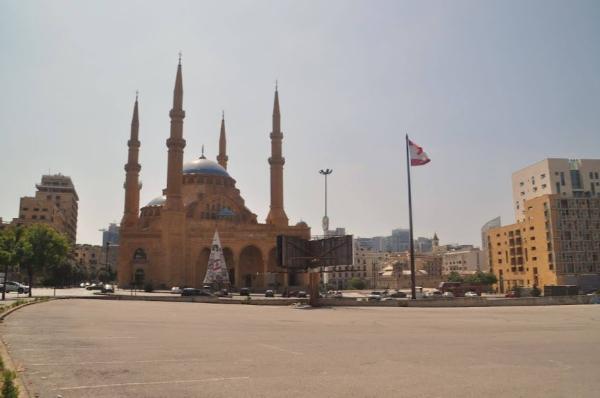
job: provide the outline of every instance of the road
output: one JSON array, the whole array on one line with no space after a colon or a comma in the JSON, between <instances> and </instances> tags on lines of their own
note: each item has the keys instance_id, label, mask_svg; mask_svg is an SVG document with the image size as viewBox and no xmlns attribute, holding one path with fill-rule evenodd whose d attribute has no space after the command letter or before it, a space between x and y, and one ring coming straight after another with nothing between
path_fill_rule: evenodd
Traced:
<instances>
[{"instance_id":1,"label":"road","mask_svg":"<svg viewBox=\"0 0 600 398\"><path fill-rule=\"evenodd\" d=\"M282 307L160 302L80 300L75 299L48 302L26 307L10 315L0 326L0 331L13 358L24 370L22 374L31 393L43 397L386 397L596 397L600 388L600 305L577 306L472 308L350 308L298 309Z\"/></svg>"}]
</instances>

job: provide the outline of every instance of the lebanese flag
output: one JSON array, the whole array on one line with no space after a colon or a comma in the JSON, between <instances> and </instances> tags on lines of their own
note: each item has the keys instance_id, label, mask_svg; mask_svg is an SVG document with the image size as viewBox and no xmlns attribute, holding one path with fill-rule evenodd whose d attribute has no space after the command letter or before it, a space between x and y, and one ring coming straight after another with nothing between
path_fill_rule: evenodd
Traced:
<instances>
[{"instance_id":1,"label":"lebanese flag","mask_svg":"<svg viewBox=\"0 0 600 398\"><path fill-rule=\"evenodd\" d=\"M421 166L426 164L430 162L430 160L427 155L420 146L416 144L410 140L408 140L409 147L410 161L411 166Z\"/></svg>"}]
</instances>

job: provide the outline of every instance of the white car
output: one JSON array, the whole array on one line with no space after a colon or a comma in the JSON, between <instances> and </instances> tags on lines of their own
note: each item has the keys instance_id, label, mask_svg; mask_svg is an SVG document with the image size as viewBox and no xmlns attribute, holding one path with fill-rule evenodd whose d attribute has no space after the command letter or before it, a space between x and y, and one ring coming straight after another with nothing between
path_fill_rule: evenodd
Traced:
<instances>
[{"instance_id":1,"label":"white car","mask_svg":"<svg viewBox=\"0 0 600 398\"><path fill-rule=\"evenodd\" d=\"M21 284L22 283L11 281L7 281L6 284L6 292L16 292L20 294L29 292L29 286ZM4 289L4 285L0 283L0 292Z\"/></svg>"},{"instance_id":2,"label":"white car","mask_svg":"<svg viewBox=\"0 0 600 398\"><path fill-rule=\"evenodd\" d=\"M478 296L477 293L470 291L469 291L465 293L465 297L476 297Z\"/></svg>"},{"instance_id":3,"label":"white car","mask_svg":"<svg viewBox=\"0 0 600 398\"><path fill-rule=\"evenodd\" d=\"M171 288L171 294L180 294L184 291L179 287L175 286Z\"/></svg>"},{"instance_id":4,"label":"white car","mask_svg":"<svg viewBox=\"0 0 600 398\"><path fill-rule=\"evenodd\" d=\"M444 292L442 296L445 297L450 298L454 297L454 294L451 292Z\"/></svg>"}]
</instances>

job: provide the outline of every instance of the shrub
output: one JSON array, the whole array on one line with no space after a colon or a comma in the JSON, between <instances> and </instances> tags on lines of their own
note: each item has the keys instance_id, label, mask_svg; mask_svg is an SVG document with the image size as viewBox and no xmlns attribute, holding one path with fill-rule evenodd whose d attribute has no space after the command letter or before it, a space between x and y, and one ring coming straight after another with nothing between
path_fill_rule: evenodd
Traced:
<instances>
[{"instance_id":1,"label":"shrub","mask_svg":"<svg viewBox=\"0 0 600 398\"><path fill-rule=\"evenodd\" d=\"M353 289L360 290L364 289L366 287L366 283L362 279L355 277L353 277L349 282L349 286Z\"/></svg>"},{"instance_id":2,"label":"shrub","mask_svg":"<svg viewBox=\"0 0 600 398\"><path fill-rule=\"evenodd\" d=\"M15 385L14 380L16 376L15 372L7 370L3 370L3 375L2 398L18 398L19 394L19 388Z\"/></svg>"}]
</instances>

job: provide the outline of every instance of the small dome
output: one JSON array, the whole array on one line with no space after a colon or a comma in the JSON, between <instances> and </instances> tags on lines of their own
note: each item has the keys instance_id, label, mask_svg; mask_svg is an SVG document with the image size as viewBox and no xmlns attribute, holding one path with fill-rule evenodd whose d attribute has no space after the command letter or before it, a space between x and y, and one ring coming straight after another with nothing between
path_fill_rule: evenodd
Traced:
<instances>
[{"instance_id":1,"label":"small dome","mask_svg":"<svg viewBox=\"0 0 600 398\"><path fill-rule=\"evenodd\" d=\"M147 205L148 206L161 206L165 204L166 200L166 196L162 195L164 196L159 196L151 200Z\"/></svg>"},{"instance_id":2,"label":"small dome","mask_svg":"<svg viewBox=\"0 0 600 398\"><path fill-rule=\"evenodd\" d=\"M299 221L296 225L297 227L301 227L306 228L308 227L307 223L303 221Z\"/></svg>"},{"instance_id":3,"label":"small dome","mask_svg":"<svg viewBox=\"0 0 600 398\"><path fill-rule=\"evenodd\" d=\"M226 169L224 168L216 162L205 158L200 158L183 164L183 174L206 174L230 177Z\"/></svg>"}]
</instances>

